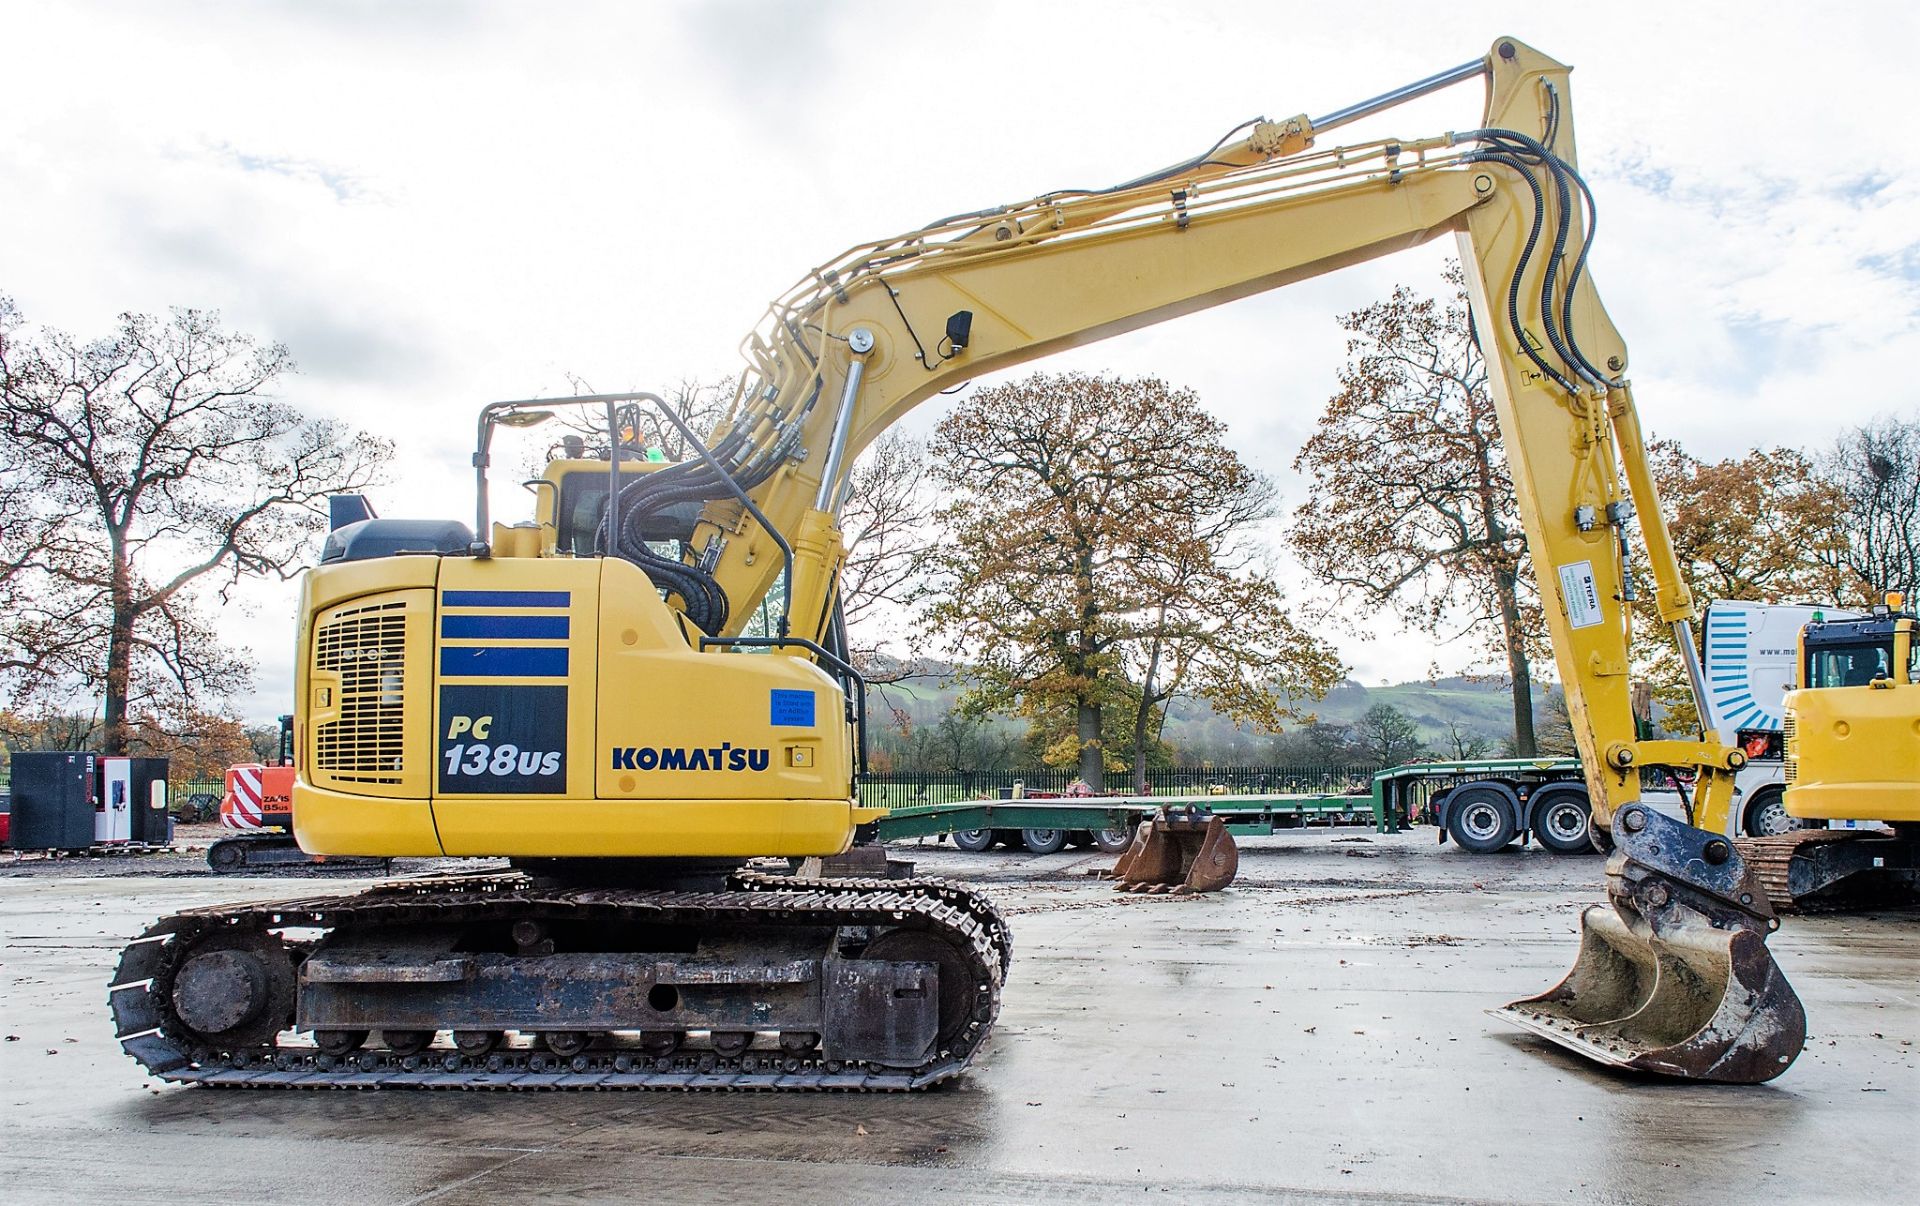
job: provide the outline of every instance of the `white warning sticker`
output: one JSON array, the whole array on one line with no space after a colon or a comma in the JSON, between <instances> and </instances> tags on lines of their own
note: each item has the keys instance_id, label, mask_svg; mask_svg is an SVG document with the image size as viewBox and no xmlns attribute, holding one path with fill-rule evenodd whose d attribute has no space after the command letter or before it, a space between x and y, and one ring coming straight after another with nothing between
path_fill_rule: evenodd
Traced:
<instances>
[{"instance_id":1,"label":"white warning sticker","mask_svg":"<svg viewBox=\"0 0 1920 1206\"><path fill-rule=\"evenodd\" d=\"M1591 561L1583 561L1558 567L1561 589L1570 626L1575 630L1599 624L1604 619L1596 585Z\"/></svg>"}]
</instances>

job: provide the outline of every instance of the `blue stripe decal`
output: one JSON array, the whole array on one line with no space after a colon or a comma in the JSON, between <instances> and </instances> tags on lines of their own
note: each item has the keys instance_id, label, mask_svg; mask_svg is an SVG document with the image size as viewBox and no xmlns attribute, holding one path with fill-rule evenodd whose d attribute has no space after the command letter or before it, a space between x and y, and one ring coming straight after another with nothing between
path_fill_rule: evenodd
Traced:
<instances>
[{"instance_id":1,"label":"blue stripe decal","mask_svg":"<svg viewBox=\"0 0 1920 1206\"><path fill-rule=\"evenodd\" d=\"M570 591L509 591L453 590L442 593L443 606L458 607L510 607L563 608L569 605Z\"/></svg>"},{"instance_id":2,"label":"blue stripe decal","mask_svg":"<svg viewBox=\"0 0 1920 1206\"><path fill-rule=\"evenodd\" d=\"M440 658L441 677L565 677L568 669L568 650L564 648L540 647L442 647Z\"/></svg>"},{"instance_id":3,"label":"blue stripe decal","mask_svg":"<svg viewBox=\"0 0 1920 1206\"><path fill-rule=\"evenodd\" d=\"M443 615L441 619L441 637L446 638L511 639L568 639L570 616Z\"/></svg>"}]
</instances>

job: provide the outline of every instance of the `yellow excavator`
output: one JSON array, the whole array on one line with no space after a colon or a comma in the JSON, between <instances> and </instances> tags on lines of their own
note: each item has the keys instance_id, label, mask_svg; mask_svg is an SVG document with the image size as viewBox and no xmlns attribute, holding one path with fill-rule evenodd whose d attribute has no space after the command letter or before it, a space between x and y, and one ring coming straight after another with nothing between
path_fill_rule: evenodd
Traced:
<instances>
[{"instance_id":1,"label":"yellow excavator","mask_svg":"<svg viewBox=\"0 0 1920 1206\"><path fill-rule=\"evenodd\" d=\"M1786 695L1784 720L1785 804L1787 814L1813 827L1739 842L1740 852L1757 873L1777 910L1817 911L1913 901L1920 886L1920 711L1920 624L1898 593L1890 593L1864 616L1841 618L1812 617L1799 634L1796 689ZM1868 822L1868 828L1829 828L1823 822Z\"/></svg>"},{"instance_id":2,"label":"yellow excavator","mask_svg":"<svg viewBox=\"0 0 1920 1206\"><path fill-rule=\"evenodd\" d=\"M1612 835L1607 905L1587 910L1581 957L1566 984L1502 1014L1599 1062L1698 1078L1755 1082L1779 1074L1800 1050L1804 1018L1764 943L1777 921L1722 829L1739 752L1705 740L1640 740L1629 701L1628 602L1646 588L1690 660L1693 607L1669 547L1627 378L1627 349L1596 295L1588 261L1596 211L1577 164L1568 67L1505 37L1483 57L1326 116L1247 121L1187 160L1105 189L1068 190L961 214L854 249L806 274L744 342L746 370L726 421L697 434L653 393L496 402L479 414L476 524L370 519L336 530L300 593L295 820L302 847L328 855L508 857L513 871L394 882L365 893L192 910L159 920L122 956L110 1000L123 1047L158 1077L202 1084L915 1089L955 1076L982 1044L996 1013L1009 948L1005 923L980 894L944 881L781 876L744 865L757 856L837 856L879 813L858 803L864 698L835 602L848 469L864 447L920 403L979 375L1451 235L1458 246L1599 832ZM562 413L589 413L598 430L546 466L532 520L493 522L487 494L493 435ZM1320 146L1331 131L1456 83L1485 87L1480 124L1458 132ZM1642 769L1690 771L1692 826L1637 803ZM665 465L645 458L634 439L647 422L678 428L692 455Z\"/></svg>"}]
</instances>

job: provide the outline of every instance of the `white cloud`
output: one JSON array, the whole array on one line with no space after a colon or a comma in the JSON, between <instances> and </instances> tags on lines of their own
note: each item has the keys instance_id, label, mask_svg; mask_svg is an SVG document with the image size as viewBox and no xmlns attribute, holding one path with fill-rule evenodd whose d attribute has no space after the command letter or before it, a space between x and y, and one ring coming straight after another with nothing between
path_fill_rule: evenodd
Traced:
<instances>
[{"instance_id":1,"label":"white cloud","mask_svg":"<svg viewBox=\"0 0 1920 1206\"><path fill-rule=\"evenodd\" d=\"M288 343L305 368L286 395L395 437L400 479L378 499L384 514L465 514L465 432L480 401L563 390L570 372L608 389L723 376L767 299L842 247L953 212L1062 186L1108 183L1191 153L1246 116L1319 113L1475 56L1510 32L1573 64L1581 153L1602 210L1593 268L1633 353L1636 385L1649 427L1717 457L1760 443L1815 447L1871 414L1907 409L1919 311L1920 147L1902 130L1916 19L1906 6L1616 5L1554 8L1504 3L1335 7L1191 0L1180 5L620 4L0 4L9 43L9 107L0 117L0 195L7 198L0 283L32 318L90 334L123 309L219 308L233 326ZM1404 282L1433 285L1443 245L1082 349L1050 365L1154 373L1200 390L1258 465L1299 498L1288 467L1341 363L1336 317ZM254 619L237 621L260 654L259 717L285 707L291 593L259 588ZM1412 136L1472 124L1479 99L1468 87L1424 101L1371 130ZM1415 669L1389 639L1349 648L1367 682Z\"/></svg>"}]
</instances>

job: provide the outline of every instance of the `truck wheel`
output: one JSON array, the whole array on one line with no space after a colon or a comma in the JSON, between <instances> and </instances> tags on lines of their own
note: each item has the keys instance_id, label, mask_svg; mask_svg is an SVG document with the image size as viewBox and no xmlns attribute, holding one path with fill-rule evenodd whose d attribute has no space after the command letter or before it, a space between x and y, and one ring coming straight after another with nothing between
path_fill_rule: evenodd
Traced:
<instances>
[{"instance_id":1,"label":"truck wheel","mask_svg":"<svg viewBox=\"0 0 1920 1206\"><path fill-rule=\"evenodd\" d=\"M1759 790L1744 809L1743 830L1750 837L1774 836L1812 827L1817 823L1790 816L1786 811L1784 803L1784 791L1776 786Z\"/></svg>"},{"instance_id":2,"label":"truck wheel","mask_svg":"<svg viewBox=\"0 0 1920 1206\"><path fill-rule=\"evenodd\" d=\"M968 852L984 852L993 846L995 839L993 830L982 829L956 831L952 833L953 842L958 849Z\"/></svg>"},{"instance_id":3,"label":"truck wheel","mask_svg":"<svg viewBox=\"0 0 1920 1206\"><path fill-rule=\"evenodd\" d=\"M1065 848L1067 837L1065 830L1029 828L1021 830L1021 840L1026 849L1032 853L1041 855L1056 853Z\"/></svg>"},{"instance_id":4,"label":"truck wheel","mask_svg":"<svg viewBox=\"0 0 1920 1206\"><path fill-rule=\"evenodd\" d=\"M1541 844L1556 855L1592 854L1596 852L1589 839L1590 807L1586 792L1570 788L1543 793L1535 799L1532 824L1534 834Z\"/></svg>"},{"instance_id":5,"label":"truck wheel","mask_svg":"<svg viewBox=\"0 0 1920 1206\"><path fill-rule=\"evenodd\" d=\"M1510 844L1517 836L1518 828L1513 812L1506 799L1501 793L1490 787L1469 787L1455 792L1449 809L1448 830L1455 841L1463 848L1474 853L1488 853L1499 850Z\"/></svg>"},{"instance_id":6,"label":"truck wheel","mask_svg":"<svg viewBox=\"0 0 1920 1206\"><path fill-rule=\"evenodd\" d=\"M1130 847L1134 831L1130 828L1118 828L1093 831L1093 843L1100 852L1108 854L1116 854L1124 852Z\"/></svg>"}]
</instances>

